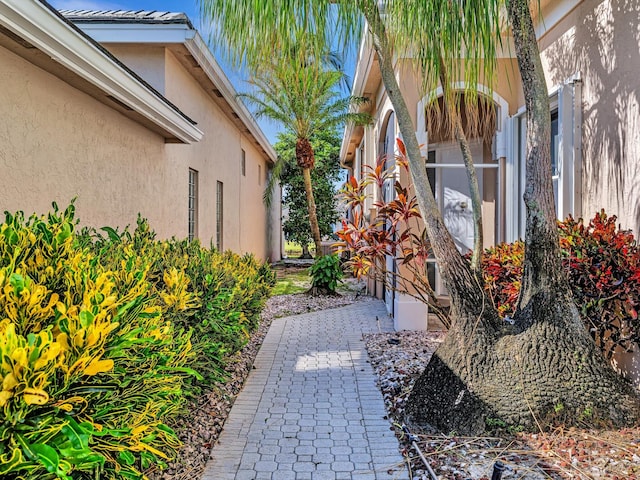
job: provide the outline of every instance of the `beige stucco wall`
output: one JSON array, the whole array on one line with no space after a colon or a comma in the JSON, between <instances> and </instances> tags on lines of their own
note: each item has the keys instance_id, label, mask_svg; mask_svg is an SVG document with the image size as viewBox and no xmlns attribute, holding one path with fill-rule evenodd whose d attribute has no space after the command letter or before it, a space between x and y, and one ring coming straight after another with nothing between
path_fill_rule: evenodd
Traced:
<instances>
[{"instance_id":1,"label":"beige stucco wall","mask_svg":"<svg viewBox=\"0 0 640 480\"><path fill-rule=\"evenodd\" d=\"M107 47L109 51L129 68L135 72L160 93L165 94L166 69L165 62L165 47L157 45L117 44L109 44Z\"/></svg>"},{"instance_id":2,"label":"beige stucco wall","mask_svg":"<svg viewBox=\"0 0 640 480\"><path fill-rule=\"evenodd\" d=\"M262 258L280 258L279 229L269 237L267 230L268 213L261 200L268 169L267 159L249 139L223 114L210 97L165 48L130 46L112 47L124 62L198 123L198 127L205 133L203 141L190 145L165 143L163 138L16 55L0 47L0 159L0 210L46 213L54 200L63 208L75 196L78 215L84 225L122 227L135 224L138 212L146 217L160 238L186 238L187 230L189 168L199 171L198 236L205 245L215 244L215 209L217 180L224 184L223 248L242 253L251 252ZM246 151L246 177L241 175L241 147ZM279 225L279 213L273 213L272 225ZM279 199L275 199L274 212L279 206Z\"/></svg>"},{"instance_id":3,"label":"beige stucco wall","mask_svg":"<svg viewBox=\"0 0 640 480\"><path fill-rule=\"evenodd\" d=\"M175 230L173 206L157 187L166 184L170 174L169 164L161 137L12 53L0 47L0 168L0 210L46 213L55 199L62 208L75 196L78 215L83 224L99 227L134 225L138 212L147 217L160 236L164 237L181 233Z\"/></svg>"},{"instance_id":4,"label":"beige stucco wall","mask_svg":"<svg viewBox=\"0 0 640 480\"><path fill-rule=\"evenodd\" d=\"M188 208L188 171L191 167L199 172L199 209L198 236L204 244L215 243L216 233L216 190L218 181L223 183L224 200L223 217L223 249L230 249L239 252L252 252L264 259L270 255L267 230L268 212L262 201L262 193L265 189L268 167L267 161L254 144L234 125L197 81L186 71L172 53L168 49L165 53L165 96L191 118L196 119L205 136L201 141L186 148L182 145L167 145L167 153L172 166L174 179L172 196L176 206L186 212ZM246 176L241 175L241 148L246 152Z\"/></svg>"},{"instance_id":5,"label":"beige stucco wall","mask_svg":"<svg viewBox=\"0 0 640 480\"><path fill-rule=\"evenodd\" d=\"M622 226L633 229L637 235L640 231L640 3L609 0L587 0L582 2L566 17L540 40L540 45L548 84L551 89L577 73L583 79L583 215L589 217L603 207L608 213L617 215Z\"/></svg>"}]
</instances>

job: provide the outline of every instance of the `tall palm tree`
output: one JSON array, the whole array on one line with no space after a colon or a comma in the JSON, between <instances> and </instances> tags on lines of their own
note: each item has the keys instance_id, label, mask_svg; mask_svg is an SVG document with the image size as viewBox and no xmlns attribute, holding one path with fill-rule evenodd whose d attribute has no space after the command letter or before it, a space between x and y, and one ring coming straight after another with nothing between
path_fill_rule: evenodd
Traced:
<instances>
[{"instance_id":1,"label":"tall palm tree","mask_svg":"<svg viewBox=\"0 0 640 480\"><path fill-rule=\"evenodd\" d=\"M367 100L362 98L340 96L338 87L344 78L344 74L338 70L326 69L322 62L317 62L304 53L287 54L288 61L279 60L261 65L250 82L254 87L254 92L240 95L254 107L255 116L268 118L280 124L296 138L295 153L295 160L303 175L311 232L315 245L317 258L322 255L320 230L318 223L311 174L315 161L314 151L310 141L314 135L324 131L328 131L345 122L364 123L369 121L368 115L349 111L349 108ZM265 201L269 202L273 188L279 178L287 159L279 158L270 177L264 197ZM287 51L292 52L299 51L294 48Z\"/></svg>"},{"instance_id":2,"label":"tall palm tree","mask_svg":"<svg viewBox=\"0 0 640 480\"><path fill-rule=\"evenodd\" d=\"M217 34L235 60L253 66L272 60L274 46L285 49L299 39L299 30L313 33L306 48L319 52L340 40L346 43L358 38L365 21L379 63L382 80L396 115L407 153L410 171L423 220L444 283L451 298L452 327L443 343L436 351L413 390L407 410L418 422L429 422L445 430L473 433L484 428L486 417L500 418L510 425L535 426L537 419L553 414L553 408L561 403L565 412L579 414L588 409L617 424L634 422L640 415L640 405L633 391L606 366L582 324L562 272L552 192L548 97L528 0L478 0L468 1L416 0L263 0L259 2L244 0L201 0L203 16L214 20ZM411 62L421 75L424 93L434 89L443 71L449 79L463 79L467 85L493 84L500 33L504 31L501 13L505 5L522 78L528 118L525 202L527 207L524 272L520 300L512 325L502 321L466 260L458 253L452 238L447 231L431 189L409 111L396 78L395 61L399 58ZM472 88L464 94L467 101L479 93Z\"/></svg>"}]
</instances>

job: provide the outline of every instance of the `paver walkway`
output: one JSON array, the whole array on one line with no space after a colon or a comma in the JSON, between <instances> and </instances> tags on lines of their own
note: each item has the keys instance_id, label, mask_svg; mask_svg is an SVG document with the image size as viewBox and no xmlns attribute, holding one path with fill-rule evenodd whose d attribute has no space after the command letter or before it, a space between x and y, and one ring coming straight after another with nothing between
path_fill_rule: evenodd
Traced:
<instances>
[{"instance_id":1,"label":"paver walkway","mask_svg":"<svg viewBox=\"0 0 640 480\"><path fill-rule=\"evenodd\" d=\"M354 479L367 480L390 479L406 480L408 476L396 439L388 421L381 394L376 386L374 373L369 363L362 336L363 332L392 331L392 324L381 301L366 301L345 307L278 319L273 322L255 361L255 368L250 374L228 417L218 443L214 448L202 480L287 480Z\"/></svg>"}]
</instances>

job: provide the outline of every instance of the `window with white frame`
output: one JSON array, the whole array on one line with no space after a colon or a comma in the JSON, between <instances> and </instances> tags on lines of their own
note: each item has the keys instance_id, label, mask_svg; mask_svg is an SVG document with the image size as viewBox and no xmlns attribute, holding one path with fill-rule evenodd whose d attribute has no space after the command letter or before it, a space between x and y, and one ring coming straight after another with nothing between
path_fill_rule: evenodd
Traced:
<instances>
[{"instance_id":1,"label":"window with white frame","mask_svg":"<svg viewBox=\"0 0 640 480\"><path fill-rule=\"evenodd\" d=\"M193 169L189 169L188 204L188 240L191 241L197 237L198 221L198 172Z\"/></svg>"},{"instance_id":2,"label":"window with white frame","mask_svg":"<svg viewBox=\"0 0 640 480\"><path fill-rule=\"evenodd\" d=\"M551 91L550 99L551 121L551 166L556 212L558 219L562 220L570 214L577 216L581 215L582 183L581 163L582 99L582 85L580 80L573 79ZM522 110L512 120L513 143L512 156L508 161L507 178L507 194L508 200L506 204L507 230L507 241L513 241L524 237L526 222L526 213L523 197L525 187L526 137L527 132L526 121L526 111Z\"/></svg>"}]
</instances>

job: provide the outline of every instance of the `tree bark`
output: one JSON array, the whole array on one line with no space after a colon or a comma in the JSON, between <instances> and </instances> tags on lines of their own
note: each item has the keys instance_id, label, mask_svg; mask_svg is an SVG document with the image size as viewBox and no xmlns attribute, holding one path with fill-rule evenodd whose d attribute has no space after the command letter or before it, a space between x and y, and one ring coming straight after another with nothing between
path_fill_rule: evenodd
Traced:
<instances>
[{"instance_id":1,"label":"tree bark","mask_svg":"<svg viewBox=\"0 0 640 480\"><path fill-rule=\"evenodd\" d=\"M497 314L493 308L495 314L483 315L486 310L486 298L480 282L472 272L468 263L458 251L452 238L445 225L440 211L432 192L410 114L396 79L392 62L393 52L387 38L376 2L363 1L361 7L373 38L373 45L380 62L381 75L388 95L392 103L407 152L410 172L421 214L443 282L451 298L453 322L461 315L465 316L469 315L477 320L472 328L493 332L500 325Z\"/></svg>"},{"instance_id":2,"label":"tree bark","mask_svg":"<svg viewBox=\"0 0 640 480\"><path fill-rule=\"evenodd\" d=\"M565 412L564 420L570 423L577 418L602 420L617 425L630 424L638 419L639 407L635 391L607 366L579 318L561 271L551 181L549 150L548 105L545 112L543 103L548 102L547 96L532 88L523 74L525 95L538 99L529 115L535 118L528 138L527 175L527 242L529 253L525 263L525 286L514 325L502 321L467 263L458 252L445 226L430 188L409 112L396 80L391 50L376 2L362 1L360 5L367 20L380 65L382 79L395 111L408 155L410 170L420 209L442 279L450 295L452 324L446 339L433 355L423 374L416 382L405 411L408 421L435 426L444 431L455 431L459 434L477 434L483 431L490 419L501 420L507 424L531 429L550 421L557 410ZM516 42L517 55L529 59L523 68L535 70L535 81L545 86L527 0L508 1L509 15L528 21L528 25L514 23L514 36L527 34ZM529 49L521 50L517 42L527 43Z\"/></svg>"},{"instance_id":3,"label":"tree bark","mask_svg":"<svg viewBox=\"0 0 640 480\"><path fill-rule=\"evenodd\" d=\"M298 138L296 141L295 153L296 151L296 160L298 165L302 170L306 196L310 227L316 250L316 258L322 257L321 238L317 216L316 207L311 177L311 170L314 166L315 160L313 148L308 138Z\"/></svg>"},{"instance_id":4,"label":"tree bark","mask_svg":"<svg viewBox=\"0 0 640 480\"><path fill-rule=\"evenodd\" d=\"M309 251L309 246L305 243L303 243L302 246L302 253L300 257L300 259L311 259L312 257Z\"/></svg>"},{"instance_id":5,"label":"tree bark","mask_svg":"<svg viewBox=\"0 0 640 480\"><path fill-rule=\"evenodd\" d=\"M319 228L316 211L316 206L312 188L311 171L309 168L302 168L303 176L307 201L309 217L309 221L312 235L314 240L316 251L315 258L320 258L322 254L321 238Z\"/></svg>"}]
</instances>

